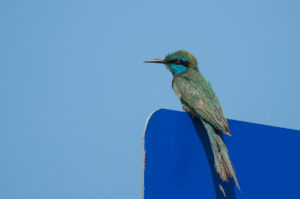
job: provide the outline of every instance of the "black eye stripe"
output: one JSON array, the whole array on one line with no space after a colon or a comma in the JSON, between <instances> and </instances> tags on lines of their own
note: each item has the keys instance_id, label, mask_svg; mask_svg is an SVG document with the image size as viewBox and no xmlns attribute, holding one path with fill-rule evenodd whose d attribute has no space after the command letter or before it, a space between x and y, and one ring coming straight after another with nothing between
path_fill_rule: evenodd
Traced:
<instances>
[{"instance_id":1,"label":"black eye stripe","mask_svg":"<svg viewBox=\"0 0 300 199\"><path fill-rule=\"evenodd\" d=\"M188 61L184 61L180 59L176 59L172 61L173 63L179 65L183 65L187 67L189 66L189 62Z\"/></svg>"}]
</instances>

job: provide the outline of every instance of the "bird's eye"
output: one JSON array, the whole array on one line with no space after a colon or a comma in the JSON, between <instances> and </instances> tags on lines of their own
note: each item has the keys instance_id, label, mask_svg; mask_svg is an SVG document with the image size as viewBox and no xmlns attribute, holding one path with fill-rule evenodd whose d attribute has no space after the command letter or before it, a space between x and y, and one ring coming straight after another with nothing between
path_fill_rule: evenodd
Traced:
<instances>
[{"instance_id":1,"label":"bird's eye","mask_svg":"<svg viewBox=\"0 0 300 199\"><path fill-rule=\"evenodd\" d=\"M180 58L179 60L178 58L176 61L175 59L175 64L180 64L181 62Z\"/></svg>"}]
</instances>

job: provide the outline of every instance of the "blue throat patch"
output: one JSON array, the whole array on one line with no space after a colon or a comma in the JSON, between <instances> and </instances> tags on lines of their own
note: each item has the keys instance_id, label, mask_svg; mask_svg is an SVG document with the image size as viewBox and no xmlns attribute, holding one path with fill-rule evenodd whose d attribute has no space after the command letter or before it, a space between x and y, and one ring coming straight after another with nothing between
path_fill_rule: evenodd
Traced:
<instances>
[{"instance_id":1,"label":"blue throat patch","mask_svg":"<svg viewBox=\"0 0 300 199\"><path fill-rule=\"evenodd\" d=\"M170 69L173 74L178 74L183 73L187 71L187 68L185 66L181 65L171 64Z\"/></svg>"}]
</instances>

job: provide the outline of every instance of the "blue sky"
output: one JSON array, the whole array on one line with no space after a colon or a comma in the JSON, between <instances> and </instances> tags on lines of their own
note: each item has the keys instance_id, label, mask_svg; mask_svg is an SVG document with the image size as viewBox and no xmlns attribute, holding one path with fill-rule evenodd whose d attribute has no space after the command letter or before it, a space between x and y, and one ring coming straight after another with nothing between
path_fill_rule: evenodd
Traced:
<instances>
[{"instance_id":1,"label":"blue sky","mask_svg":"<svg viewBox=\"0 0 300 199\"><path fill-rule=\"evenodd\" d=\"M0 198L26 198L30 199L41 198L140 198L142 187L142 137L146 119L152 111L161 108L181 110L181 105L171 88L172 75L161 65L142 64L144 60L163 57L170 52L181 49L185 49L193 53L198 59L200 70L212 84L221 102L225 113L228 118L296 129L300 129L299 115L300 53L300 2L290 0L230 1L88 1L12 1L0 1L0 51L1 55L0 64L0 122Z\"/></svg>"}]
</instances>

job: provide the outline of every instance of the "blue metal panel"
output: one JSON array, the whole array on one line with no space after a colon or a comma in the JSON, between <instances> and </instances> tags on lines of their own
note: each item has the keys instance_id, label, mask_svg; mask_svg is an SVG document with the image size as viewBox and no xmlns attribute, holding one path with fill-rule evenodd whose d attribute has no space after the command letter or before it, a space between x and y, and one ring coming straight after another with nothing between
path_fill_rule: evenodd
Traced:
<instances>
[{"instance_id":1,"label":"blue metal panel","mask_svg":"<svg viewBox=\"0 0 300 199\"><path fill-rule=\"evenodd\" d=\"M228 120L233 137L224 135L226 145L235 168L241 191L236 188L232 179L227 183L222 181L219 177L214 168L213 156L205 129L201 123L197 118L191 119L187 113L162 109L155 112L150 118L146 128L145 137L144 199L164 199L169 198L176 199L225 198L220 188L220 184L223 188L227 198L239 198L243 199L264 198L300 198L299 184L300 174L300 158L299 154L300 150L300 131L274 127L232 120Z\"/></svg>"}]
</instances>

